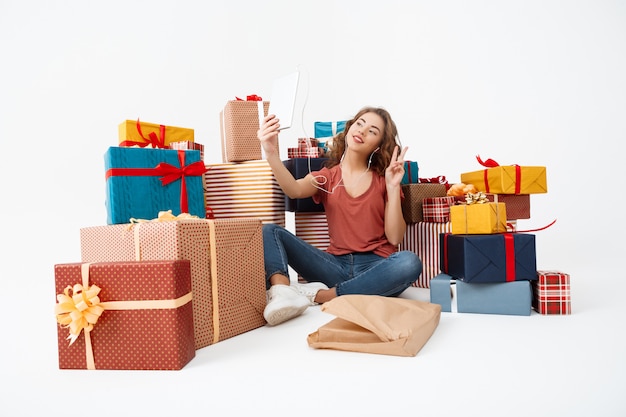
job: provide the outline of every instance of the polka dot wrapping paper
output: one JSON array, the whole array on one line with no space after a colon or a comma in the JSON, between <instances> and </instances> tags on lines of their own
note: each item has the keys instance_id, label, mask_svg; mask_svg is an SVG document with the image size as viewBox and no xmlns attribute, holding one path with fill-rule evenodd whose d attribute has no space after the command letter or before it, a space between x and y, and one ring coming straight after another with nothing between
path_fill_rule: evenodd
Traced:
<instances>
[{"instance_id":1,"label":"polka dot wrapping paper","mask_svg":"<svg viewBox=\"0 0 626 417\"><path fill-rule=\"evenodd\" d=\"M58 325L58 353L60 369L167 370L180 370L195 357L190 261L182 260L169 261L93 263L88 266L88 286L95 285L101 290L97 293L99 305L115 302L132 302L118 309L105 307L88 335L82 330L75 341L70 344L68 328ZM56 294L63 294L66 288L83 283L81 263L55 264L55 284ZM158 308L129 308L134 303L147 300L158 300ZM173 307L169 304L180 298L184 299ZM92 367L88 367L91 354ZM90 345L92 353L86 348Z\"/></svg>"},{"instance_id":2,"label":"polka dot wrapping paper","mask_svg":"<svg viewBox=\"0 0 626 417\"><path fill-rule=\"evenodd\" d=\"M262 222L257 218L238 218L234 219L195 219L159 222L145 222L132 225L126 224L85 227L80 230L81 258L82 262L102 262L186 259L191 262L191 275L193 294L193 315L196 350L265 325L263 313L266 303L265 276L263 255Z\"/></svg>"}]
</instances>

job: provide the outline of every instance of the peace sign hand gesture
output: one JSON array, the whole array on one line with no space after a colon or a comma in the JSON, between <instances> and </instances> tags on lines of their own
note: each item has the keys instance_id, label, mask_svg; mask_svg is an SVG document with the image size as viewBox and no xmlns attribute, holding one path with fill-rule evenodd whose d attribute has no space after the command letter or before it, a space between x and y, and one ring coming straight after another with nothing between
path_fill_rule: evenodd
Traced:
<instances>
[{"instance_id":1,"label":"peace sign hand gesture","mask_svg":"<svg viewBox=\"0 0 626 417\"><path fill-rule=\"evenodd\" d=\"M403 177L405 172L404 167L404 158L407 151L409 147L404 147L398 156L398 146L396 146L393 151L391 160L389 166L386 168L385 175L386 186L389 188L392 187L396 187L400 186Z\"/></svg>"}]
</instances>

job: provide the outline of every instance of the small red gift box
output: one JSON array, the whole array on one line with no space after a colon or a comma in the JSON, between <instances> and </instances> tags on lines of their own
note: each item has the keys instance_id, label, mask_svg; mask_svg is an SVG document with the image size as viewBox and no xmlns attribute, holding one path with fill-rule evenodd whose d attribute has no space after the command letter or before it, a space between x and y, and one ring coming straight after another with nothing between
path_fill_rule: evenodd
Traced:
<instances>
[{"instance_id":1,"label":"small red gift box","mask_svg":"<svg viewBox=\"0 0 626 417\"><path fill-rule=\"evenodd\" d=\"M451 196L445 196L443 197L425 197L422 202L423 220L425 222L445 223L450 221L450 206L455 205L455 197Z\"/></svg>"},{"instance_id":2,"label":"small red gift box","mask_svg":"<svg viewBox=\"0 0 626 417\"><path fill-rule=\"evenodd\" d=\"M557 271L538 270L538 280L532 282L533 286L533 307L538 313L548 315L567 315L571 314L571 305L570 278L569 274Z\"/></svg>"},{"instance_id":3,"label":"small red gift box","mask_svg":"<svg viewBox=\"0 0 626 417\"><path fill-rule=\"evenodd\" d=\"M57 297L55 309L58 325L58 356L60 369L168 370L180 370L195 356L194 328L192 302L191 266L188 260L160 261L84 263L60 264L55 265L55 286Z\"/></svg>"}]
</instances>

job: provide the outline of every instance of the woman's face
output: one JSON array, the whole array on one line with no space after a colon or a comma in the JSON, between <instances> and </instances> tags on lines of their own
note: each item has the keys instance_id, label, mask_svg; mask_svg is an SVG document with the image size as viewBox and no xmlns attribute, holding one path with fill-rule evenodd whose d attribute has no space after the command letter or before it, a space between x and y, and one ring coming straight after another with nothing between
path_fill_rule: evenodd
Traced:
<instances>
[{"instance_id":1,"label":"woman's face","mask_svg":"<svg viewBox=\"0 0 626 417\"><path fill-rule=\"evenodd\" d=\"M369 112L360 116L350 127L346 136L346 147L355 150L362 150L368 153L379 147L383 139L384 121L377 113Z\"/></svg>"}]
</instances>

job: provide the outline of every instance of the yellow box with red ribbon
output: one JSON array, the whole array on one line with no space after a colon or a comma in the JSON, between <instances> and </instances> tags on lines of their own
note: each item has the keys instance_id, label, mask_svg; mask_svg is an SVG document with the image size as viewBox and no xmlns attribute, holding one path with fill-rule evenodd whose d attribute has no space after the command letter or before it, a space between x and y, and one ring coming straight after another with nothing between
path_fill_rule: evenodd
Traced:
<instances>
[{"instance_id":1,"label":"yellow box with red ribbon","mask_svg":"<svg viewBox=\"0 0 626 417\"><path fill-rule=\"evenodd\" d=\"M135 121L131 120L127 120L119 124L118 128L119 138L119 146L130 147L168 148L170 143L175 142L194 141L194 129L146 122L140 122L139 119Z\"/></svg>"},{"instance_id":2,"label":"yellow box with red ribbon","mask_svg":"<svg viewBox=\"0 0 626 417\"><path fill-rule=\"evenodd\" d=\"M502 166L490 159L483 162L478 155L477 159L481 165L486 167L482 170L462 173L460 179L462 183L474 185L478 191L497 194L539 194L548 192L546 166L526 166L514 165Z\"/></svg>"}]
</instances>

